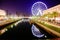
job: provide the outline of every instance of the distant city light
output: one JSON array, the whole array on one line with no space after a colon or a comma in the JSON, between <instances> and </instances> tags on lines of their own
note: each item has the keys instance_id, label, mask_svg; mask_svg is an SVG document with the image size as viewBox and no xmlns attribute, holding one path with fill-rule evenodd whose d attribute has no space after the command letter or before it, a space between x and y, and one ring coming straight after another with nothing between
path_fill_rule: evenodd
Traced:
<instances>
[{"instance_id":1,"label":"distant city light","mask_svg":"<svg viewBox=\"0 0 60 40\"><path fill-rule=\"evenodd\" d=\"M41 16L44 10L48 9L47 8L46 4L42 2L37 2L33 4L31 10L33 16Z\"/></svg>"},{"instance_id":2,"label":"distant city light","mask_svg":"<svg viewBox=\"0 0 60 40\"><path fill-rule=\"evenodd\" d=\"M8 18L6 14L6 11L1 9L0 10L0 21L3 20L8 20Z\"/></svg>"},{"instance_id":3,"label":"distant city light","mask_svg":"<svg viewBox=\"0 0 60 40\"><path fill-rule=\"evenodd\" d=\"M4 15L6 15L6 11L5 10L1 10L0 8L0 15L6 16Z\"/></svg>"}]
</instances>

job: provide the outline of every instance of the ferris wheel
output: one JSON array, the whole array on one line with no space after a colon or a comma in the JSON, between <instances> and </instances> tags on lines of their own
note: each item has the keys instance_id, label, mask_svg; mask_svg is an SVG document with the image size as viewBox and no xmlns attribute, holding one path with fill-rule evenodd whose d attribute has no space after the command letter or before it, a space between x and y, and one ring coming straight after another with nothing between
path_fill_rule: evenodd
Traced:
<instances>
[{"instance_id":1,"label":"ferris wheel","mask_svg":"<svg viewBox=\"0 0 60 40\"><path fill-rule=\"evenodd\" d=\"M43 11L47 9L47 5L45 3L41 2L37 2L33 4L31 10L33 16L42 16L43 15Z\"/></svg>"}]
</instances>

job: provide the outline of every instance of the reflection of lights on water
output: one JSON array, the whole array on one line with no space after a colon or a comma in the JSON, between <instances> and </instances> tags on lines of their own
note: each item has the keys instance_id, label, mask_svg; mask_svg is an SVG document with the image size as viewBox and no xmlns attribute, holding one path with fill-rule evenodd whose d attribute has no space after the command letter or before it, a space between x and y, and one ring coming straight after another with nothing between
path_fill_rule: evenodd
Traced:
<instances>
[{"instance_id":1,"label":"reflection of lights on water","mask_svg":"<svg viewBox=\"0 0 60 40\"><path fill-rule=\"evenodd\" d=\"M2 34L8 30L8 29L5 28L1 30L1 34Z\"/></svg>"},{"instance_id":2,"label":"reflection of lights on water","mask_svg":"<svg viewBox=\"0 0 60 40\"><path fill-rule=\"evenodd\" d=\"M9 29L4 29L7 31Z\"/></svg>"},{"instance_id":3,"label":"reflection of lights on water","mask_svg":"<svg viewBox=\"0 0 60 40\"><path fill-rule=\"evenodd\" d=\"M1 30L1 34L3 34L5 31L6 30Z\"/></svg>"},{"instance_id":4,"label":"reflection of lights on water","mask_svg":"<svg viewBox=\"0 0 60 40\"><path fill-rule=\"evenodd\" d=\"M47 38L47 36L44 37Z\"/></svg>"},{"instance_id":5,"label":"reflection of lights on water","mask_svg":"<svg viewBox=\"0 0 60 40\"><path fill-rule=\"evenodd\" d=\"M37 37L39 37L39 38L44 36L45 35L41 33L38 28L34 25L33 24L31 30L33 35Z\"/></svg>"},{"instance_id":6,"label":"reflection of lights on water","mask_svg":"<svg viewBox=\"0 0 60 40\"><path fill-rule=\"evenodd\" d=\"M15 26L19 23L23 21L19 21L14 24Z\"/></svg>"},{"instance_id":7,"label":"reflection of lights on water","mask_svg":"<svg viewBox=\"0 0 60 40\"><path fill-rule=\"evenodd\" d=\"M11 28L13 28L13 25L11 25Z\"/></svg>"}]
</instances>

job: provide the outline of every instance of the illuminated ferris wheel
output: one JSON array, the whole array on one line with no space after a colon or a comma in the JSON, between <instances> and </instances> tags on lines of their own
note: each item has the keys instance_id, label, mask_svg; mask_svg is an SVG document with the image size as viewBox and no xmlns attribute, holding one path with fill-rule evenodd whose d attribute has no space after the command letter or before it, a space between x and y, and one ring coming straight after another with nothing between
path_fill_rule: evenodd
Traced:
<instances>
[{"instance_id":1,"label":"illuminated ferris wheel","mask_svg":"<svg viewBox=\"0 0 60 40\"><path fill-rule=\"evenodd\" d=\"M44 10L48 9L47 8L46 4L42 2L37 2L33 4L31 10L33 16L41 16Z\"/></svg>"}]
</instances>

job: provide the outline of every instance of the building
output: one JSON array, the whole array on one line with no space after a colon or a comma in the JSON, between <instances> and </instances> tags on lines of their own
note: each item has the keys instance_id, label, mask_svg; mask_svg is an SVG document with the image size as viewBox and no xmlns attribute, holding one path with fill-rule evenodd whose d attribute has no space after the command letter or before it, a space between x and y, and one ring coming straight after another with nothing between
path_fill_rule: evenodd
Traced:
<instances>
[{"instance_id":1,"label":"building","mask_svg":"<svg viewBox=\"0 0 60 40\"><path fill-rule=\"evenodd\" d=\"M6 14L5 10L1 10L0 8L0 16L5 16Z\"/></svg>"},{"instance_id":2,"label":"building","mask_svg":"<svg viewBox=\"0 0 60 40\"><path fill-rule=\"evenodd\" d=\"M1 10L0 8L0 21L4 21L2 20L7 19L6 12L5 10Z\"/></svg>"},{"instance_id":3,"label":"building","mask_svg":"<svg viewBox=\"0 0 60 40\"><path fill-rule=\"evenodd\" d=\"M46 14L54 12L57 12L58 14L58 16L53 19L58 23L60 23L60 4L58 5L57 5L48 9L43 11L43 15ZM51 19L52 19L52 18L51 17Z\"/></svg>"},{"instance_id":4,"label":"building","mask_svg":"<svg viewBox=\"0 0 60 40\"><path fill-rule=\"evenodd\" d=\"M57 5L48 9L43 11L43 15L48 13L49 11L51 13L56 11L56 12L60 13L60 4L58 5Z\"/></svg>"}]
</instances>

